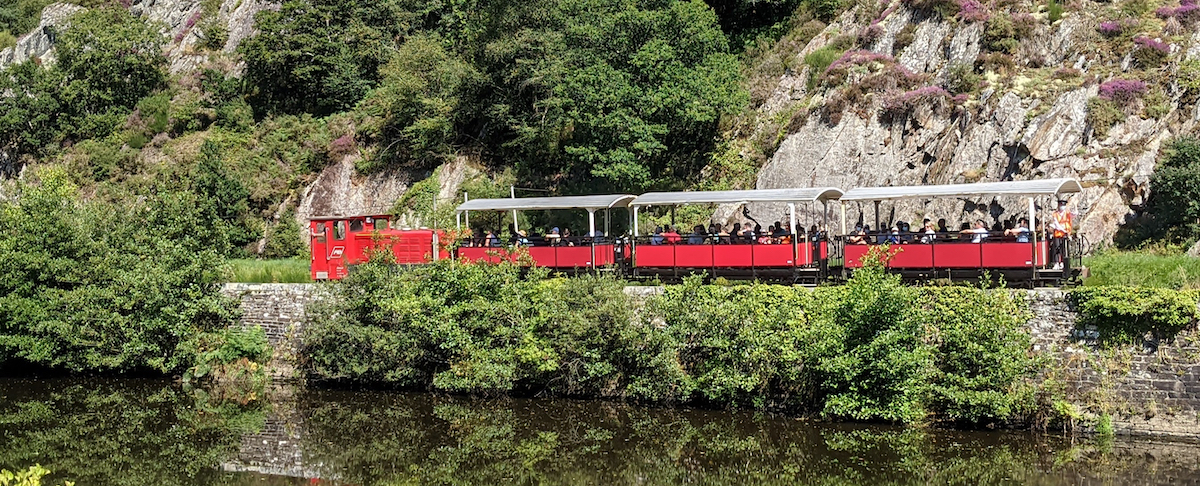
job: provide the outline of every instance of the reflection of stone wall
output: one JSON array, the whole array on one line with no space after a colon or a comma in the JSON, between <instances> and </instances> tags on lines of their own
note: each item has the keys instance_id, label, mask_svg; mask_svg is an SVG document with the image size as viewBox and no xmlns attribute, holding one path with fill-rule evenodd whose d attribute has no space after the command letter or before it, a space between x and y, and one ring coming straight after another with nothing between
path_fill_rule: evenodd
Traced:
<instances>
[{"instance_id":1,"label":"reflection of stone wall","mask_svg":"<svg viewBox=\"0 0 1200 486\"><path fill-rule=\"evenodd\" d=\"M252 472L271 475L307 478L320 478L319 473L311 465L305 466L301 442L304 428L304 418L299 412L295 401L291 395L293 391L285 388L283 393L268 393L267 399L271 405L271 414L267 417L262 429L258 433L243 435L236 459L220 464L223 470L233 472Z\"/></svg>"},{"instance_id":2,"label":"reflection of stone wall","mask_svg":"<svg viewBox=\"0 0 1200 486\"><path fill-rule=\"evenodd\" d=\"M1099 350L1094 332L1075 330L1076 313L1069 306L1064 291L1053 289L1023 291L1035 317L1029 321L1028 328L1033 338L1033 352L1049 353L1052 359L1042 374L1064 382L1066 396L1082 407L1112 414L1117 432L1129 434L1167 435L1200 438L1200 333L1194 330L1185 331L1172 342L1149 343L1139 348L1130 347L1112 351ZM306 306L322 296L321 284L229 284L224 289L225 294L241 299L242 325L262 326L275 350L271 366L271 376L278 380L298 379L295 371L304 325L307 319ZM637 304L659 291L655 287L628 287L627 292Z\"/></svg>"}]
</instances>

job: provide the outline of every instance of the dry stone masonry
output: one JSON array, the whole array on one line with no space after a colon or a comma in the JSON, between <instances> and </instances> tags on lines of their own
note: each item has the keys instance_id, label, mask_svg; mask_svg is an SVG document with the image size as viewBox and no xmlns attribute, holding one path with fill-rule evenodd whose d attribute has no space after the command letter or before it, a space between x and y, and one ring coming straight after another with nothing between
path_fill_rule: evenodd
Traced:
<instances>
[{"instance_id":1,"label":"dry stone masonry","mask_svg":"<svg viewBox=\"0 0 1200 486\"><path fill-rule=\"evenodd\" d=\"M1071 402L1081 412L1110 414L1118 434L1171 436L1200 440L1200 334L1195 330L1184 331L1171 342L1146 342L1141 346L1107 350L1098 346L1096 330L1076 329L1076 316L1064 291L1056 289L1013 290L1024 293L1033 316L1027 325L1033 340L1032 352L1045 355L1048 360L1041 377L1061 385L1062 399ZM300 380L297 366L305 324L318 317L308 315L307 306L325 296L322 284L229 284L223 288L224 293L241 301L242 325L263 327L274 351L270 368L272 378L279 381ZM626 293L639 302L662 292L659 287L628 287Z\"/></svg>"}]
</instances>

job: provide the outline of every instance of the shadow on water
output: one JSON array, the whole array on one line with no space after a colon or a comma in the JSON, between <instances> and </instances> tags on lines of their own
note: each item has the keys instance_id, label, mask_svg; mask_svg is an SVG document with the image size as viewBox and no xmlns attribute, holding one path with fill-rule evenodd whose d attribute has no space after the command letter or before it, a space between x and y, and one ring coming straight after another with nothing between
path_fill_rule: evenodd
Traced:
<instances>
[{"instance_id":1,"label":"shadow on water","mask_svg":"<svg viewBox=\"0 0 1200 486\"><path fill-rule=\"evenodd\" d=\"M816 423L752 413L649 408L599 401L505 399L481 400L425 394L324 391L275 393L267 404L217 401L204 392L160 381L132 380L0 380L0 468L25 467L37 462L55 472L54 480L72 479L81 485L214 484L698 484L1150 484L1200 481L1200 449L1185 443L1122 441L1101 443L1019 432L959 432Z\"/></svg>"}]
</instances>

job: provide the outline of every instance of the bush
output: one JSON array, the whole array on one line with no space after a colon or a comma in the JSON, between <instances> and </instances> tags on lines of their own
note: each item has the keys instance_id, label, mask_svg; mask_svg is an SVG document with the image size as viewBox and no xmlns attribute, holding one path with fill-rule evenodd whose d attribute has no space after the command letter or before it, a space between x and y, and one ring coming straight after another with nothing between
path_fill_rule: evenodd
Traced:
<instances>
[{"instance_id":1,"label":"bush","mask_svg":"<svg viewBox=\"0 0 1200 486\"><path fill-rule=\"evenodd\" d=\"M1151 194L1146 203L1145 211L1151 219L1141 230L1144 240L1160 240L1170 243L1190 244L1200 237L1200 198L1200 140L1186 136L1170 140L1150 180Z\"/></svg>"},{"instance_id":2,"label":"bush","mask_svg":"<svg viewBox=\"0 0 1200 486\"><path fill-rule=\"evenodd\" d=\"M221 258L207 246L208 242L193 236L197 221L195 204L172 205L170 197L156 196L141 204L125 205L76 201L75 190L61 170L49 169L39 173L40 185L19 184L20 198L0 204L0 222L7 230L0 235L0 367L18 367L26 364L75 372L120 372L145 371L176 374L191 365L198 336L226 327L236 314L233 302L219 294Z\"/></svg>"},{"instance_id":3,"label":"bush","mask_svg":"<svg viewBox=\"0 0 1200 486\"><path fill-rule=\"evenodd\" d=\"M1022 328L1028 316L1019 297L1002 290L908 287L877 265L859 270L846 286L815 289L772 285L704 285L696 276L649 299L636 317L619 281L604 277L554 278L535 268L526 275L514 264L470 265L446 261L420 268L395 268L375 259L333 287L334 298L309 313L317 318L305 339L310 374L320 381L391 386L481 394L554 394L802 411L839 419L916 423L937 420L979 424L1020 417L1032 410L1033 360L1028 356L1029 336Z\"/></svg>"},{"instance_id":4,"label":"bush","mask_svg":"<svg viewBox=\"0 0 1200 486\"><path fill-rule=\"evenodd\" d=\"M1125 114L1116 103L1108 99L1102 98L1093 98L1088 101L1087 123L1092 127L1096 137L1101 138L1105 137L1113 126L1126 118Z\"/></svg>"},{"instance_id":5,"label":"bush","mask_svg":"<svg viewBox=\"0 0 1200 486\"><path fill-rule=\"evenodd\" d=\"M614 396L668 401L686 395L678 368L663 335L634 322L630 304L619 281L604 277L552 278L543 270L531 270L526 277L516 264L476 265L444 260L429 266L395 268L376 258L333 288L335 307L310 314L324 316L306 333L305 344L311 359L311 373L315 380L373 384L468 393L496 394L546 391L563 395Z\"/></svg>"},{"instance_id":6,"label":"bush","mask_svg":"<svg viewBox=\"0 0 1200 486\"><path fill-rule=\"evenodd\" d=\"M1184 329L1194 324L1197 318L1197 298L1200 294L1196 291L1180 291L1156 288L1118 287L1085 287L1072 290L1069 295L1079 314L1078 327L1095 326L1102 342L1113 344L1141 344L1147 335L1155 339L1169 340Z\"/></svg>"},{"instance_id":7,"label":"bush","mask_svg":"<svg viewBox=\"0 0 1200 486\"><path fill-rule=\"evenodd\" d=\"M1166 60L1170 53L1171 49L1169 44L1156 39L1152 39L1147 37L1138 37L1134 39L1136 46L1133 52L1133 61L1140 67L1144 69L1151 69L1159 66Z\"/></svg>"}]
</instances>

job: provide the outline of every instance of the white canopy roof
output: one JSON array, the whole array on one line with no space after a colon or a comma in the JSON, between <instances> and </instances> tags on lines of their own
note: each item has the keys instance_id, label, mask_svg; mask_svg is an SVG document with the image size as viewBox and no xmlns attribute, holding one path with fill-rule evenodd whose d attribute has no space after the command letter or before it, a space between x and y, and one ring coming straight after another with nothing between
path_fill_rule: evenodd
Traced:
<instances>
[{"instance_id":1,"label":"white canopy roof","mask_svg":"<svg viewBox=\"0 0 1200 486\"><path fill-rule=\"evenodd\" d=\"M837 199L842 196L842 191L836 188L826 187L824 188L801 188L713 191L659 192L648 193L637 197L629 206L702 204L709 203L721 204L734 203L767 202L798 202L821 201L832 199Z\"/></svg>"},{"instance_id":2,"label":"white canopy roof","mask_svg":"<svg viewBox=\"0 0 1200 486\"><path fill-rule=\"evenodd\" d=\"M1081 192L1082 188L1076 179L1062 178L1054 179L940 185L882 187L869 187L855 188L848 191L841 197L841 201L866 201L913 198L956 197L1007 195L1032 196L1037 195L1057 195L1068 193Z\"/></svg>"},{"instance_id":3,"label":"white canopy roof","mask_svg":"<svg viewBox=\"0 0 1200 486\"><path fill-rule=\"evenodd\" d=\"M469 200L461 204L456 208L456 212L471 211L543 210L566 209L583 209L594 210L628 206L635 196L624 194L607 195L513 198L481 199Z\"/></svg>"}]
</instances>

